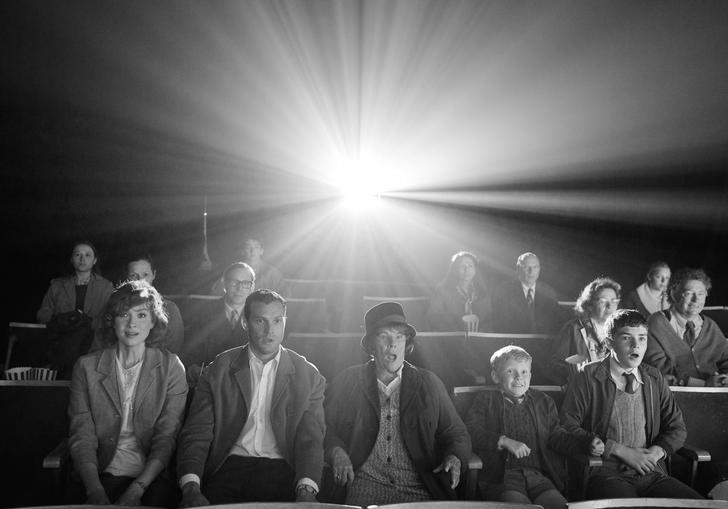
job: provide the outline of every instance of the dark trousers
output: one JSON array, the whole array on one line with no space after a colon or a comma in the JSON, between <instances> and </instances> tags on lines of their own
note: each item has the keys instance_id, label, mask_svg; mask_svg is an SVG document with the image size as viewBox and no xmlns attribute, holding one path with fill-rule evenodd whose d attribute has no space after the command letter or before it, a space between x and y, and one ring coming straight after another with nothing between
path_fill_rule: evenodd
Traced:
<instances>
[{"instance_id":1,"label":"dark trousers","mask_svg":"<svg viewBox=\"0 0 728 509\"><path fill-rule=\"evenodd\" d=\"M701 495L691 488L680 481L657 470L643 476L631 470L624 472L609 468L603 467L594 470L589 476L587 488L587 499L624 498L631 498L642 497L653 498L657 497L664 498L703 499Z\"/></svg>"},{"instance_id":2,"label":"dark trousers","mask_svg":"<svg viewBox=\"0 0 728 509\"><path fill-rule=\"evenodd\" d=\"M212 505L233 503L252 502L282 502L295 500L294 481L294 471L285 460L230 455L216 473L202 485L202 492Z\"/></svg>"}]
</instances>

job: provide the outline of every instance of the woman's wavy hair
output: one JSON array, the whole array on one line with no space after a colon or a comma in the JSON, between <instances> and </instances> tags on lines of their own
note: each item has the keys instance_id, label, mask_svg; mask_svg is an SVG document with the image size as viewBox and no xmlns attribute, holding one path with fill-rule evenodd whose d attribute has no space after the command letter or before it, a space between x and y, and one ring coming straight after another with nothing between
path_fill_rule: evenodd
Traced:
<instances>
[{"instance_id":1,"label":"woman's wavy hair","mask_svg":"<svg viewBox=\"0 0 728 509\"><path fill-rule=\"evenodd\" d=\"M114 329L114 318L122 315L130 309L139 305L146 305L151 314L154 325L145 342L146 346L164 348L163 339L168 323L168 317L164 308L164 302L158 291L146 281L128 280L120 284L110 297L105 308L103 327L101 337L106 347L113 345L118 341Z\"/></svg>"},{"instance_id":2,"label":"woman's wavy hair","mask_svg":"<svg viewBox=\"0 0 728 509\"><path fill-rule=\"evenodd\" d=\"M621 293L621 285L614 280L608 277L598 277L585 286L580 295L577 299L574 308L575 313L581 318L585 318L589 316L589 311L593 309L595 297L602 289L613 289L615 292L619 300Z\"/></svg>"}]
</instances>

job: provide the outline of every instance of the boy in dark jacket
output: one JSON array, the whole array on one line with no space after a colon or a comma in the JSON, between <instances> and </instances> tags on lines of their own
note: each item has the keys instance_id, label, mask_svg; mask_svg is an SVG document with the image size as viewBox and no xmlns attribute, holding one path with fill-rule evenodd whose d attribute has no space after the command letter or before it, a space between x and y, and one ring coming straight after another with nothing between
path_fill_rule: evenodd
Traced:
<instances>
[{"instance_id":1,"label":"boy in dark jacket","mask_svg":"<svg viewBox=\"0 0 728 509\"><path fill-rule=\"evenodd\" d=\"M555 404L551 397L534 389L529 390L532 358L524 349L511 345L496 351L491 358L492 378L501 390L480 392L469 411L466 422L472 441L474 451L482 457L484 465L479 485L486 499L540 505L547 509L566 507L566 500L560 491L564 489L565 470L564 459L549 448L548 442L552 434L562 433Z\"/></svg>"},{"instance_id":2,"label":"boy in dark jacket","mask_svg":"<svg viewBox=\"0 0 728 509\"><path fill-rule=\"evenodd\" d=\"M682 415L664 378L658 370L642 363L648 340L647 322L637 310L619 310L607 319L607 343L611 354L603 360L583 366L570 382L561 411L561 421L568 434L552 438L551 444L561 452L575 458L589 454L603 456L603 466L592 468L588 475L586 492L588 499L647 497L686 498L702 498L699 494L676 479L667 475L664 459L684 445L687 433Z\"/></svg>"}]
</instances>

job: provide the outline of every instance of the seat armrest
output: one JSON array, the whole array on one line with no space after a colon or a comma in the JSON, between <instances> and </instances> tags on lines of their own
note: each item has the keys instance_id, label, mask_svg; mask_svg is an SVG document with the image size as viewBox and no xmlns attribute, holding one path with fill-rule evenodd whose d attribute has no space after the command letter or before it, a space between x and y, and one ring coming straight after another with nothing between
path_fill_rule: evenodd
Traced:
<instances>
[{"instance_id":1,"label":"seat armrest","mask_svg":"<svg viewBox=\"0 0 728 509\"><path fill-rule=\"evenodd\" d=\"M475 453L471 451L471 455L468 460L468 468L465 474L465 481L459 489L461 492L461 496L466 500L476 500L479 498L478 493L478 479L479 471L482 471L483 467L482 459Z\"/></svg>"},{"instance_id":2,"label":"seat armrest","mask_svg":"<svg viewBox=\"0 0 728 509\"><path fill-rule=\"evenodd\" d=\"M702 462L706 462L711 461L711 454L706 450L695 447L689 444L685 444L682 448L677 451L677 454L693 461Z\"/></svg>"},{"instance_id":3,"label":"seat armrest","mask_svg":"<svg viewBox=\"0 0 728 509\"><path fill-rule=\"evenodd\" d=\"M468 461L468 470L482 470L483 468L483 464L482 460L478 455L473 452L470 457Z\"/></svg>"},{"instance_id":4,"label":"seat armrest","mask_svg":"<svg viewBox=\"0 0 728 509\"><path fill-rule=\"evenodd\" d=\"M57 446L44 457L43 462L43 469L58 469L62 468L69 458L68 441L67 439L63 439Z\"/></svg>"},{"instance_id":5,"label":"seat armrest","mask_svg":"<svg viewBox=\"0 0 728 509\"><path fill-rule=\"evenodd\" d=\"M588 457L588 461L587 465L589 468L596 467L600 467L603 465L603 461L601 456L597 456L591 455L589 456Z\"/></svg>"}]
</instances>

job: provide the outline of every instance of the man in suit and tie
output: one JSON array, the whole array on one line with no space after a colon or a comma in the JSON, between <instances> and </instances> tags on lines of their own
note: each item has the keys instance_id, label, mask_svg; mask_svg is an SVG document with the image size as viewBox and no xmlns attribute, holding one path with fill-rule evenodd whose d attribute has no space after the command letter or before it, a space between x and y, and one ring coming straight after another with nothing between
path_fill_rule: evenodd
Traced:
<instances>
[{"instance_id":1,"label":"man in suit and tie","mask_svg":"<svg viewBox=\"0 0 728 509\"><path fill-rule=\"evenodd\" d=\"M255 274L253 269L247 264L243 262L235 262L227 267L223 275L224 285L224 294L222 298L210 301L200 309L196 319L192 325L181 356L187 370L188 381L192 386L196 385L196 380L203 367L213 361L218 354L246 343L247 335L243 318L243 308L247 298L255 288Z\"/></svg>"},{"instance_id":2,"label":"man in suit and tie","mask_svg":"<svg viewBox=\"0 0 728 509\"><path fill-rule=\"evenodd\" d=\"M281 346L285 327L286 301L276 292L269 290L257 290L248 297L244 307L244 314L249 336L248 344L222 353L206 368L201 376L183 429L179 437L178 458L178 472L183 495L181 507L260 501L314 501L319 488L323 464L324 413L323 406L325 379L305 358Z\"/></svg>"},{"instance_id":3,"label":"man in suit and tie","mask_svg":"<svg viewBox=\"0 0 728 509\"><path fill-rule=\"evenodd\" d=\"M544 283L538 281L540 273L540 261L534 253L527 252L520 255L517 260L516 269L517 280L511 280L500 286L493 296L494 328L495 332L514 333L555 333L559 326L560 311L554 290Z\"/></svg>"}]
</instances>

